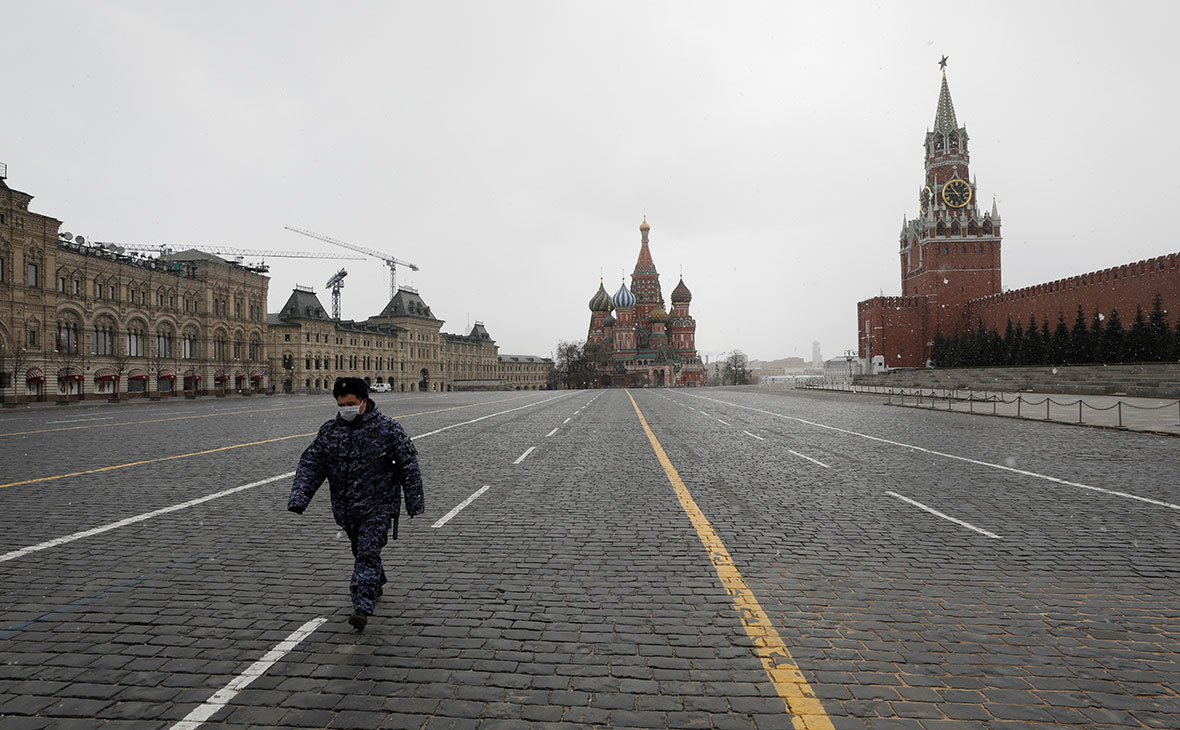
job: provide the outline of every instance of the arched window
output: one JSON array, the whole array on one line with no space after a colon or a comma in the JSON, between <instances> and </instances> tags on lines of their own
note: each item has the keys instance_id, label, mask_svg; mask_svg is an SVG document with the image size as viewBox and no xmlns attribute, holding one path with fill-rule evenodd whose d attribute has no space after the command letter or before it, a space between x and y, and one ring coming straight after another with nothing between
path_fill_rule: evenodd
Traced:
<instances>
[{"instance_id":1,"label":"arched window","mask_svg":"<svg viewBox=\"0 0 1180 730\"><path fill-rule=\"evenodd\" d=\"M161 325L158 329L156 335L156 356L160 358L172 358L173 352L174 332L168 325Z\"/></svg>"},{"instance_id":2,"label":"arched window","mask_svg":"<svg viewBox=\"0 0 1180 730\"><path fill-rule=\"evenodd\" d=\"M113 354L115 331L114 323L107 319L103 318L96 321L94 327L92 346L91 350L92 354L109 356Z\"/></svg>"},{"instance_id":3,"label":"arched window","mask_svg":"<svg viewBox=\"0 0 1180 730\"><path fill-rule=\"evenodd\" d=\"M58 320L55 344L55 348L59 353L66 354L78 354L79 350L79 328L76 321L68 316Z\"/></svg>"},{"instance_id":4,"label":"arched window","mask_svg":"<svg viewBox=\"0 0 1180 730\"><path fill-rule=\"evenodd\" d=\"M128 326L127 333L127 355L133 357L144 357L144 342L145 336L143 324L139 322L133 322Z\"/></svg>"},{"instance_id":5,"label":"arched window","mask_svg":"<svg viewBox=\"0 0 1180 730\"><path fill-rule=\"evenodd\" d=\"M184 359L196 359L198 356L197 351L199 334L192 326L186 328L182 336L182 344L181 357Z\"/></svg>"}]
</instances>

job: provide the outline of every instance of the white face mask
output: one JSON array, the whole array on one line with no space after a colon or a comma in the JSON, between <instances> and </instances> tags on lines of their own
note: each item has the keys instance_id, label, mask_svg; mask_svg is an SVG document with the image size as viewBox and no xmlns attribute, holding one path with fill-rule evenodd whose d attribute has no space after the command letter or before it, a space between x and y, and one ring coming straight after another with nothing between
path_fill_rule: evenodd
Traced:
<instances>
[{"instance_id":1,"label":"white face mask","mask_svg":"<svg viewBox=\"0 0 1180 730\"><path fill-rule=\"evenodd\" d=\"M340 417L347 422L352 422L360 413L361 405L354 405L350 406L339 406L338 411Z\"/></svg>"}]
</instances>

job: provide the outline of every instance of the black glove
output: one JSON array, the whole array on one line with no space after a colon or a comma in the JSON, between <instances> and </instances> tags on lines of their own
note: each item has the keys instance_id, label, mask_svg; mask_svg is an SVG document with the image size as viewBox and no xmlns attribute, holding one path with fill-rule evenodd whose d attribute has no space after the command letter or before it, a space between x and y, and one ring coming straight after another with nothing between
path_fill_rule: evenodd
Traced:
<instances>
[{"instance_id":1,"label":"black glove","mask_svg":"<svg viewBox=\"0 0 1180 730\"><path fill-rule=\"evenodd\" d=\"M302 507L294 505L289 505L287 509L289 511L300 515L304 513L305 507Z\"/></svg>"}]
</instances>

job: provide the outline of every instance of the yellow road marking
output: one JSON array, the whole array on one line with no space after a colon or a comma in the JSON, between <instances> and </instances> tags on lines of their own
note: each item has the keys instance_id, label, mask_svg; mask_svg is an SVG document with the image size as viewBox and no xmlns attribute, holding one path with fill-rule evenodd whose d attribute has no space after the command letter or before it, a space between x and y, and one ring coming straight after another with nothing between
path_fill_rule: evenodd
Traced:
<instances>
[{"instance_id":1,"label":"yellow road marking","mask_svg":"<svg viewBox=\"0 0 1180 730\"><path fill-rule=\"evenodd\" d=\"M795 662L784 642L735 566L731 556L688 490L651 429L629 390L627 394L656 455L708 554L723 586L732 599L745 631L755 644L755 652L761 661L768 676L790 713L795 730L835 730L822 705Z\"/></svg>"},{"instance_id":2,"label":"yellow road marking","mask_svg":"<svg viewBox=\"0 0 1180 730\"><path fill-rule=\"evenodd\" d=\"M311 432L215 448L201 451L156 458L63 474L0 484L0 488L50 481L64 478L108 471L141 465L202 455L244 447L269 443L296 438L314 436L317 432ZM476 405L482 405L505 402L522 398L527 396L520 396L512 398L478 404L471 404L402 415L397 417L401 418L431 414L466 408ZM181 420L179 419L160 419L164 420ZM107 424L111 425L128 425L126 424ZM143 421L149 423L155 421ZM297 406L301 408L306 406Z\"/></svg>"},{"instance_id":3,"label":"yellow road marking","mask_svg":"<svg viewBox=\"0 0 1180 730\"><path fill-rule=\"evenodd\" d=\"M322 404L298 406L289 406L274 408L235 411L154 419L108 424L97 424L15 432L0 433L0 437L89 429L100 428L109 428L125 426L217 417L229 415L244 414L313 408L324 408ZM527 396L516 397L422 412L395 416L400 418L430 414L482 405L487 405L516 400Z\"/></svg>"},{"instance_id":4,"label":"yellow road marking","mask_svg":"<svg viewBox=\"0 0 1180 730\"><path fill-rule=\"evenodd\" d=\"M229 450L256 445L303 437L315 436L317 432L311 432L233 445L195 452L156 458L86 470L70 473L0 484L1 488L55 480L70 477L114 470L140 465L184 458Z\"/></svg>"}]
</instances>

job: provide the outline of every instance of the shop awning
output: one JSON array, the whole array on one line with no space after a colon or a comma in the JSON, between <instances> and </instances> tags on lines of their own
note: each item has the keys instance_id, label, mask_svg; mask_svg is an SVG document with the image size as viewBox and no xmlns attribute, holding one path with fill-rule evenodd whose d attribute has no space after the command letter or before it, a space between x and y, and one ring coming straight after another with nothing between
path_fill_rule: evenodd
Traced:
<instances>
[{"instance_id":1,"label":"shop awning","mask_svg":"<svg viewBox=\"0 0 1180 730\"><path fill-rule=\"evenodd\" d=\"M45 379L44 375L28 375L26 378L26 382L31 384L35 384L44 383Z\"/></svg>"},{"instance_id":2,"label":"shop awning","mask_svg":"<svg viewBox=\"0 0 1180 730\"><path fill-rule=\"evenodd\" d=\"M202 376L198 374L186 374L184 377L185 380L189 380L200 381L202 378Z\"/></svg>"},{"instance_id":3,"label":"shop awning","mask_svg":"<svg viewBox=\"0 0 1180 730\"><path fill-rule=\"evenodd\" d=\"M129 376L129 380L136 381L145 381L149 380L149 375L142 373L137 373Z\"/></svg>"},{"instance_id":4,"label":"shop awning","mask_svg":"<svg viewBox=\"0 0 1180 730\"><path fill-rule=\"evenodd\" d=\"M262 380L264 376L261 374L252 374L249 378L253 381L258 381Z\"/></svg>"},{"instance_id":5,"label":"shop awning","mask_svg":"<svg viewBox=\"0 0 1180 730\"><path fill-rule=\"evenodd\" d=\"M61 382L80 382L84 380L84 376L79 373L73 373L66 375L59 375L57 379Z\"/></svg>"},{"instance_id":6,"label":"shop awning","mask_svg":"<svg viewBox=\"0 0 1180 730\"><path fill-rule=\"evenodd\" d=\"M164 381L167 380L176 380L176 374L162 374L158 376L158 380Z\"/></svg>"},{"instance_id":7,"label":"shop awning","mask_svg":"<svg viewBox=\"0 0 1180 730\"><path fill-rule=\"evenodd\" d=\"M118 376L114 374L99 374L95 376L96 381L105 382L118 380Z\"/></svg>"}]
</instances>

